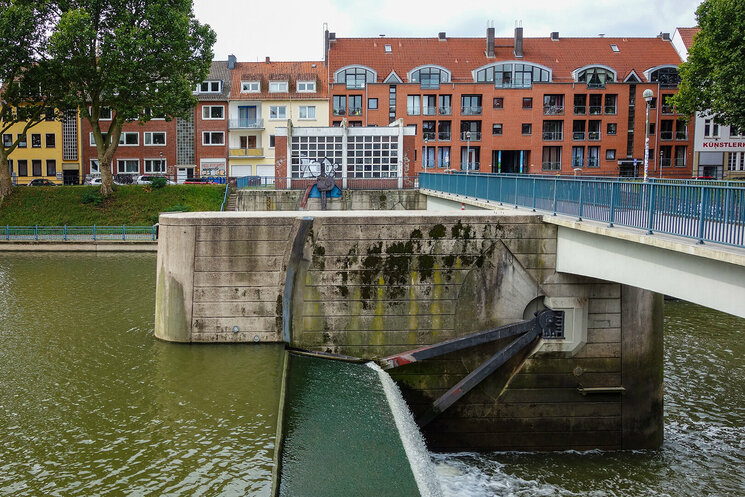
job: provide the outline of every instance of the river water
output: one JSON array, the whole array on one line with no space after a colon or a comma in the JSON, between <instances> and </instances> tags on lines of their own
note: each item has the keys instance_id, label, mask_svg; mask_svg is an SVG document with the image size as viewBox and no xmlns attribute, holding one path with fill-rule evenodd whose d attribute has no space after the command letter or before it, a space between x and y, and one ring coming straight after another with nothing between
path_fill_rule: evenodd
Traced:
<instances>
[{"instance_id":1,"label":"river water","mask_svg":"<svg viewBox=\"0 0 745 497\"><path fill-rule=\"evenodd\" d=\"M155 259L154 255L1 254L0 263L0 495L269 495L281 367L281 346L182 345L162 343L153 338ZM665 443L661 449L637 452L434 454L438 477L447 496L545 496L745 495L745 321L683 302L667 302L665 324Z\"/></svg>"}]
</instances>

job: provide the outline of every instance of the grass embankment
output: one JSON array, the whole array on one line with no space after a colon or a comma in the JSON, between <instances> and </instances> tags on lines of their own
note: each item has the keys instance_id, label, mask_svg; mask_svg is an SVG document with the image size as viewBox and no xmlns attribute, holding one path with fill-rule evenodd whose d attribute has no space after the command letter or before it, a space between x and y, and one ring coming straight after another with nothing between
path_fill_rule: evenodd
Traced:
<instances>
[{"instance_id":1,"label":"grass embankment","mask_svg":"<svg viewBox=\"0 0 745 497\"><path fill-rule=\"evenodd\" d=\"M158 213L170 211L219 211L222 202L225 189L224 185L169 185L159 189L154 189L149 186L132 185L130 186L117 186L112 196L106 199L101 199L98 186L15 187L10 195L4 199L0 205L0 225L25 226L39 225L44 226L82 226L151 225L157 222Z\"/></svg>"}]
</instances>

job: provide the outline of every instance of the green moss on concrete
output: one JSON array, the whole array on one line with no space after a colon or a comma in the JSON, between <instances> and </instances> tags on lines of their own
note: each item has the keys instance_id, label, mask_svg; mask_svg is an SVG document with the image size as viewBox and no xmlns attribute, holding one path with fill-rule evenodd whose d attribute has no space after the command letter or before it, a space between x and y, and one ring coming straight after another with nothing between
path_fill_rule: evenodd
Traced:
<instances>
[{"instance_id":1,"label":"green moss on concrete","mask_svg":"<svg viewBox=\"0 0 745 497\"><path fill-rule=\"evenodd\" d=\"M439 239L444 238L447 232L445 226L442 224L436 224L429 232L429 234L430 238L435 239Z\"/></svg>"}]
</instances>

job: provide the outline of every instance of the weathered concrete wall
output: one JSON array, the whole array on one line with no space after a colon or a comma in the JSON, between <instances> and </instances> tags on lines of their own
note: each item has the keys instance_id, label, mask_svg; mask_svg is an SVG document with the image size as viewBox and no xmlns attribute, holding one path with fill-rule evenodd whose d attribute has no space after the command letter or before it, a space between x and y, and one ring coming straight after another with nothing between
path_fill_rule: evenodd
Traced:
<instances>
[{"instance_id":1,"label":"weathered concrete wall","mask_svg":"<svg viewBox=\"0 0 745 497\"><path fill-rule=\"evenodd\" d=\"M445 450L532 450L648 447L658 445L661 427L661 333L658 300L649 292L625 290L621 285L556 272L557 226L543 223L539 215L516 215L511 211L424 212L284 212L205 214L173 214L161 216L158 293L156 334L163 339L187 341L281 341L284 334L295 347L370 358L376 358L527 318L543 302L573 301L586 312L586 328L577 347L565 349L535 343L538 352L524 362L520 356L504 366L427 426L424 431L431 448ZM423 413L431 403L505 344L495 343L391 370L416 415ZM180 250L193 252L193 261L175 253ZM185 303L168 304L174 298Z\"/></svg>"},{"instance_id":2,"label":"weathered concrete wall","mask_svg":"<svg viewBox=\"0 0 745 497\"><path fill-rule=\"evenodd\" d=\"M342 190L342 198L328 198L327 203L327 210L427 210L427 196L416 190ZM299 211L305 190L239 190L237 201L237 211L253 212L264 211ZM309 198L304 210L312 211L321 209L321 202L319 198Z\"/></svg>"}]
</instances>

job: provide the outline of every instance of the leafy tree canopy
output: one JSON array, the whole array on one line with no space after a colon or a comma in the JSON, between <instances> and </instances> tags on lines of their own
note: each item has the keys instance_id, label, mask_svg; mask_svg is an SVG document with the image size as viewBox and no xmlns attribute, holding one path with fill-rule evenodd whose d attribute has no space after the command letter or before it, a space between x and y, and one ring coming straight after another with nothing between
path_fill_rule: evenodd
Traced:
<instances>
[{"instance_id":1,"label":"leafy tree canopy","mask_svg":"<svg viewBox=\"0 0 745 497\"><path fill-rule=\"evenodd\" d=\"M697 9L696 14L700 29L689 52L688 61L683 63L680 68L681 81L678 94L674 100L674 104L679 112L690 117L697 111L710 111L719 123L745 129L745 35L745 10L742 0L705 0Z\"/></svg>"}]
</instances>

